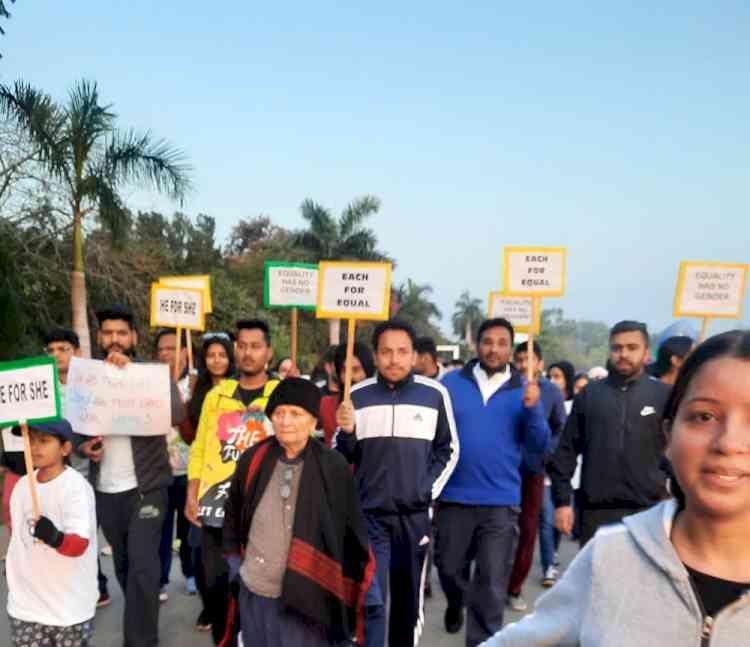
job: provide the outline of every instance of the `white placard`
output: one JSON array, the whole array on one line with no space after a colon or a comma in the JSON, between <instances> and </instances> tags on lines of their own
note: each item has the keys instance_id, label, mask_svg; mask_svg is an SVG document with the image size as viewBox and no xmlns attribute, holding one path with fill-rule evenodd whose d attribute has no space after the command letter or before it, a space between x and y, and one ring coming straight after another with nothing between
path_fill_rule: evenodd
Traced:
<instances>
[{"instance_id":1,"label":"white placard","mask_svg":"<svg viewBox=\"0 0 750 647\"><path fill-rule=\"evenodd\" d=\"M388 319L391 287L391 263L341 262L321 262L319 268L319 289L316 315L320 318L339 318L381 320Z\"/></svg>"},{"instance_id":2,"label":"white placard","mask_svg":"<svg viewBox=\"0 0 750 647\"><path fill-rule=\"evenodd\" d=\"M76 432L88 436L143 436L166 435L171 428L171 392L169 367L165 364L132 363L121 369L99 360L87 360L73 357L71 360L65 392L64 408L66 417Z\"/></svg>"},{"instance_id":3,"label":"white placard","mask_svg":"<svg viewBox=\"0 0 750 647\"><path fill-rule=\"evenodd\" d=\"M689 317L740 318L747 279L748 264L736 264L686 261L681 263L674 312L676 317Z\"/></svg>"},{"instance_id":4,"label":"white placard","mask_svg":"<svg viewBox=\"0 0 750 647\"><path fill-rule=\"evenodd\" d=\"M21 421L34 422L50 421L60 417L60 399L58 390L55 363L52 358L43 357L0 363L0 426L17 424Z\"/></svg>"},{"instance_id":5,"label":"white placard","mask_svg":"<svg viewBox=\"0 0 750 647\"><path fill-rule=\"evenodd\" d=\"M535 334L539 332L538 327L538 316L536 321L534 321L533 310L533 297L513 297L501 294L503 293L492 292L489 297L488 318L504 318L512 324L515 332L528 332L533 326Z\"/></svg>"},{"instance_id":6,"label":"white placard","mask_svg":"<svg viewBox=\"0 0 750 647\"><path fill-rule=\"evenodd\" d=\"M564 248L558 248L506 247L504 251L504 284L506 294L514 296L529 296L550 297L563 296L565 289L566 253Z\"/></svg>"},{"instance_id":7,"label":"white placard","mask_svg":"<svg viewBox=\"0 0 750 647\"><path fill-rule=\"evenodd\" d=\"M315 309L317 303L318 281L318 270L316 266L286 265L268 263L266 269L266 279L265 306L270 307L296 307L306 309Z\"/></svg>"},{"instance_id":8,"label":"white placard","mask_svg":"<svg viewBox=\"0 0 750 647\"><path fill-rule=\"evenodd\" d=\"M193 330L204 330L205 326L204 303L204 292L200 290L165 286L154 283L151 290L151 327L179 328Z\"/></svg>"}]
</instances>

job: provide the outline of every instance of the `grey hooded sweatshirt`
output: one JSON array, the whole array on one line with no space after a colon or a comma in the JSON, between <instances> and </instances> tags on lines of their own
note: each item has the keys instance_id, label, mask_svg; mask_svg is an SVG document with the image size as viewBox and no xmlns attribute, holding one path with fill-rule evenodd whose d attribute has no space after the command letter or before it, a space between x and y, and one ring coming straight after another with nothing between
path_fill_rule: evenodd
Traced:
<instances>
[{"instance_id":1,"label":"grey hooded sweatshirt","mask_svg":"<svg viewBox=\"0 0 750 647\"><path fill-rule=\"evenodd\" d=\"M634 647L733 647L750 646L750 592L711 618L705 618L686 571L670 540L672 523L677 511L676 501L670 500L661 503L648 510L625 518L623 523L601 529L576 557L558 583L538 599L533 613L506 627L479 647Z\"/></svg>"}]
</instances>

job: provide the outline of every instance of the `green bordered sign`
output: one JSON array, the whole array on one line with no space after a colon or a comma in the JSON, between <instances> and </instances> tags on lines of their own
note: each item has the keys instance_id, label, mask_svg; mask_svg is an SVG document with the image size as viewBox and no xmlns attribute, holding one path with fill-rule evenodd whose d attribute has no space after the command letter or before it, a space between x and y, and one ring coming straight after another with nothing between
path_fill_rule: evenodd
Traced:
<instances>
[{"instance_id":1,"label":"green bordered sign","mask_svg":"<svg viewBox=\"0 0 750 647\"><path fill-rule=\"evenodd\" d=\"M61 403L56 363L54 358L44 356L0 363L0 427L16 425L25 420L29 424L55 421L61 417Z\"/></svg>"},{"instance_id":2,"label":"green bordered sign","mask_svg":"<svg viewBox=\"0 0 750 647\"><path fill-rule=\"evenodd\" d=\"M318 282L318 266L313 264L266 261L264 265L264 307L285 308L295 308L307 310L315 310L317 302Z\"/></svg>"}]
</instances>

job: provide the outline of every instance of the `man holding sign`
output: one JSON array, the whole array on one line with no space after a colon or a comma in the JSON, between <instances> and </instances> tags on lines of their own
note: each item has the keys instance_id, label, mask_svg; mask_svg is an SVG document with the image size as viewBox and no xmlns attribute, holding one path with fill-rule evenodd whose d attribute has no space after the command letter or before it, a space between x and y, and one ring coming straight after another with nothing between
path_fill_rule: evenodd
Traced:
<instances>
[{"instance_id":1,"label":"man holding sign","mask_svg":"<svg viewBox=\"0 0 750 647\"><path fill-rule=\"evenodd\" d=\"M517 544L519 508L522 500L520 468L524 451L533 456L544 455L550 448L550 432L540 400L540 388L535 382L528 383L510 364L514 337L513 327L506 319L498 318L484 321L480 326L477 337L478 358L442 379L453 403L461 446L461 457L441 496L438 508L435 560L448 604L444 618L446 631L457 634L463 624L463 606L468 608L466 647L475 647L502 628L507 591ZM470 582L466 576L465 563L472 558L477 562L474 577Z\"/></svg>"},{"instance_id":2,"label":"man holding sign","mask_svg":"<svg viewBox=\"0 0 750 647\"><path fill-rule=\"evenodd\" d=\"M388 630L390 647L412 647L417 644L424 624L423 593L425 560L431 532L428 508L439 495L456 465L459 450L451 402L447 392L437 381L414 375L416 334L409 324L394 319L377 325L372 336L378 374L357 384L351 391L351 400L344 400L338 408L337 420L340 431L337 435L336 446L350 462L356 465L355 477L366 516L371 547L376 559L377 572L366 598L366 646L383 647L386 633L386 603L390 583L392 597Z\"/></svg>"},{"instance_id":3,"label":"man holding sign","mask_svg":"<svg viewBox=\"0 0 750 647\"><path fill-rule=\"evenodd\" d=\"M167 426L163 429L137 429L142 435L110 435L88 438L80 444L79 451L91 460L89 479L96 490L97 512L105 536L112 547L115 572L125 597L124 630L124 647L155 647L158 643L159 590L160 571L159 546L167 501L167 488L173 482L166 442ZM97 336L98 347L107 364L124 370L134 361L137 338L132 312L126 307L114 305L96 312L99 325ZM182 408L179 394L174 383L170 381L170 395L171 423L176 426L181 422Z\"/></svg>"}]
</instances>

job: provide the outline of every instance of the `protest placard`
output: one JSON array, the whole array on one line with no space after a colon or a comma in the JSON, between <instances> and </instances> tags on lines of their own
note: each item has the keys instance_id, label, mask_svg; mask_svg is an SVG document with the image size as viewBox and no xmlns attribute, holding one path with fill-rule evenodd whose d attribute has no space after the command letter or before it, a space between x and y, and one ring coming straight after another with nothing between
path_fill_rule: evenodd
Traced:
<instances>
[{"instance_id":1,"label":"protest placard","mask_svg":"<svg viewBox=\"0 0 750 647\"><path fill-rule=\"evenodd\" d=\"M705 338L710 319L715 318L740 319L747 282L748 264L692 261L683 261L680 265L673 311L674 317L702 317L703 321L701 340Z\"/></svg>"},{"instance_id":2,"label":"protest placard","mask_svg":"<svg viewBox=\"0 0 750 647\"><path fill-rule=\"evenodd\" d=\"M348 400L351 386L351 368L357 319L368 320L387 320L389 315L392 263L335 261L324 261L319 264L319 283L316 316L320 318L348 319L347 353L345 367L344 398Z\"/></svg>"},{"instance_id":3,"label":"protest placard","mask_svg":"<svg viewBox=\"0 0 750 647\"><path fill-rule=\"evenodd\" d=\"M527 247L505 246L504 251L504 291L507 296L532 297L532 320L536 322L541 310L541 298L546 297L558 297L563 295L565 290L566 264L566 250L562 247ZM528 331L528 348L533 348L535 330L531 327ZM527 379L531 382L533 378L532 363L528 362Z\"/></svg>"},{"instance_id":4,"label":"protest placard","mask_svg":"<svg viewBox=\"0 0 750 647\"><path fill-rule=\"evenodd\" d=\"M559 247L511 247L504 247L504 291L508 296L558 297L563 295L565 290L566 252L565 248Z\"/></svg>"},{"instance_id":5,"label":"protest placard","mask_svg":"<svg viewBox=\"0 0 750 647\"><path fill-rule=\"evenodd\" d=\"M49 422L61 418L61 403L57 375L57 368L54 358L44 356L0 363L0 427L17 425L24 421L30 424L37 422Z\"/></svg>"},{"instance_id":6,"label":"protest placard","mask_svg":"<svg viewBox=\"0 0 750 647\"><path fill-rule=\"evenodd\" d=\"M23 452L32 504L32 517L36 520L40 515L40 507L33 464L29 435L29 425L54 421L61 417L61 402L56 363L54 358L43 356L0 363L0 427L7 425L11 427L19 424L21 428L20 448ZM5 444L5 451L12 451L14 447L19 448L18 443ZM7 429L2 432L6 438Z\"/></svg>"},{"instance_id":7,"label":"protest placard","mask_svg":"<svg viewBox=\"0 0 750 647\"><path fill-rule=\"evenodd\" d=\"M204 304L205 292L197 289L172 287L154 283L151 288L151 313L150 322L152 327L160 327L193 330L205 330L205 315Z\"/></svg>"},{"instance_id":8,"label":"protest placard","mask_svg":"<svg viewBox=\"0 0 750 647\"><path fill-rule=\"evenodd\" d=\"M298 309L315 310L317 303L318 281L318 266L313 264L266 261L264 265L264 307L290 308L291 328L291 358L293 366L297 366L298 328Z\"/></svg>"},{"instance_id":9,"label":"protest placard","mask_svg":"<svg viewBox=\"0 0 750 647\"><path fill-rule=\"evenodd\" d=\"M534 334L539 334L541 313L539 308L534 309L533 297L510 297L501 292L490 292L488 300L488 318L504 318L512 324L515 332L520 333L527 333L533 329Z\"/></svg>"},{"instance_id":10,"label":"protest placard","mask_svg":"<svg viewBox=\"0 0 750 647\"><path fill-rule=\"evenodd\" d=\"M266 261L264 265L264 307L287 308L295 308L309 310L315 310L317 303L318 281L318 266L313 264Z\"/></svg>"},{"instance_id":11,"label":"protest placard","mask_svg":"<svg viewBox=\"0 0 750 647\"><path fill-rule=\"evenodd\" d=\"M740 318L747 281L748 264L683 261L680 265L674 308L674 317Z\"/></svg>"},{"instance_id":12,"label":"protest placard","mask_svg":"<svg viewBox=\"0 0 750 647\"><path fill-rule=\"evenodd\" d=\"M317 318L337 318L367 320L384 320L388 318L391 286L391 263L347 262L322 261L319 266L319 282L316 314Z\"/></svg>"},{"instance_id":13,"label":"protest placard","mask_svg":"<svg viewBox=\"0 0 750 647\"><path fill-rule=\"evenodd\" d=\"M158 283L166 286L193 289L198 289L204 291L204 311L207 315L213 312L212 304L211 285L210 275L188 275L184 276L170 276L160 277Z\"/></svg>"},{"instance_id":14,"label":"protest placard","mask_svg":"<svg viewBox=\"0 0 750 647\"><path fill-rule=\"evenodd\" d=\"M76 432L88 436L146 436L167 434L171 425L171 393L169 368L166 364L130 363L124 368L119 368L99 360L88 360L75 357L71 359L65 394L65 408L66 416Z\"/></svg>"}]
</instances>

